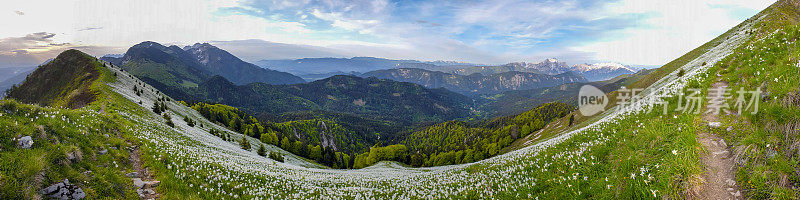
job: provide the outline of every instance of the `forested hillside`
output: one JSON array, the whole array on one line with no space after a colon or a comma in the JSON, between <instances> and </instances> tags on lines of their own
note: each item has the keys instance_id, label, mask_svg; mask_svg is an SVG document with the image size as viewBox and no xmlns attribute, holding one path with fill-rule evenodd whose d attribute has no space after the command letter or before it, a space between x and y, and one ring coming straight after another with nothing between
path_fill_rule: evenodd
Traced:
<instances>
[{"instance_id":1,"label":"forested hillside","mask_svg":"<svg viewBox=\"0 0 800 200\"><path fill-rule=\"evenodd\" d=\"M377 135L367 134L359 134L329 120L314 119L310 120L298 120L279 123L262 123L257 119L236 108L220 104L213 104L197 103L190 107L199 112L202 116L211 121L247 136L257 139L266 144L272 144L294 154L334 168L352 168L352 162L350 154L366 151L370 144L377 143Z\"/></svg>"},{"instance_id":2,"label":"forested hillside","mask_svg":"<svg viewBox=\"0 0 800 200\"><path fill-rule=\"evenodd\" d=\"M443 72L412 68L402 68L398 69L379 70L368 72L361 75L363 77L373 77L417 84L430 88L443 88L466 95L496 94L507 91L520 90L525 90L549 87L570 83L580 83L589 82L584 77L576 73L568 72L556 75L551 75L534 73L517 71L510 71L485 75L478 73L467 75L452 74Z\"/></svg>"},{"instance_id":3,"label":"forested hillside","mask_svg":"<svg viewBox=\"0 0 800 200\"><path fill-rule=\"evenodd\" d=\"M411 152L409 163L413 166L434 166L469 163L498 155L501 149L506 147L516 140L524 137L543 128L552 120L563 117L574 110L573 106L561 103L549 103L515 116L502 117L470 123L454 121L438 124L415 131L407 135L401 143L407 146Z\"/></svg>"}]
</instances>

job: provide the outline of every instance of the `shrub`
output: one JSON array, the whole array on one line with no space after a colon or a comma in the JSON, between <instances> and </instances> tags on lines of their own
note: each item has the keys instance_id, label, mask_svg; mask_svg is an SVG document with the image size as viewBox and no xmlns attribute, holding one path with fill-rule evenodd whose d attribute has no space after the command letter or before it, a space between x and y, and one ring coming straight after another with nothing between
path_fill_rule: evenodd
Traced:
<instances>
[{"instance_id":1,"label":"shrub","mask_svg":"<svg viewBox=\"0 0 800 200\"><path fill-rule=\"evenodd\" d=\"M574 115L571 115L569 119L569 126L571 127L573 125L574 121Z\"/></svg>"},{"instance_id":2,"label":"shrub","mask_svg":"<svg viewBox=\"0 0 800 200\"><path fill-rule=\"evenodd\" d=\"M171 119L170 115L166 113L165 114L164 112L163 117L166 121L166 124L171 127L174 127L175 126Z\"/></svg>"},{"instance_id":3,"label":"shrub","mask_svg":"<svg viewBox=\"0 0 800 200\"><path fill-rule=\"evenodd\" d=\"M263 144L261 144L257 152L258 154L258 155L262 156L266 156L266 150Z\"/></svg>"},{"instance_id":4,"label":"shrub","mask_svg":"<svg viewBox=\"0 0 800 200\"><path fill-rule=\"evenodd\" d=\"M189 116L184 116L183 120L186 122L188 126L193 127L195 126L195 121L188 117Z\"/></svg>"},{"instance_id":5,"label":"shrub","mask_svg":"<svg viewBox=\"0 0 800 200\"><path fill-rule=\"evenodd\" d=\"M246 150L250 150L251 148L250 142L244 137L243 137L240 142L239 144L242 149Z\"/></svg>"},{"instance_id":6,"label":"shrub","mask_svg":"<svg viewBox=\"0 0 800 200\"><path fill-rule=\"evenodd\" d=\"M279 155L278 154L274 152L270 152L269 154L269 158L279 162L284 162L284 160L283 156Z\"/></svg>"}]
</instances>

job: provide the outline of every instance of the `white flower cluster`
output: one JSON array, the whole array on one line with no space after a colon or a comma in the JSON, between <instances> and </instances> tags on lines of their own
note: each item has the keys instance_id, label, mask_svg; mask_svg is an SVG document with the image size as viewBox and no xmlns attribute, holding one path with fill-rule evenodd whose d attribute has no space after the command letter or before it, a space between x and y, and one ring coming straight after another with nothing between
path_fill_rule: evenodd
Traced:
<instances>
[{"instance_id":1,"label":"white flower cluster","mask_svg":"<svg viewBox=\"0 0 800 200\"><path fill-rule=\"evenodd\" d=\"M581 173L580 169L601 163L595 156L585 156L595 147L614 140L608 133L617 133L605 127L616 126L618 121L646 110L648 103L633 104L631 109L613 109L604 113L601 119L577 130L561 134L549 140L479 162L467 164L426 168L406 168L395 163L385 162L360 170L332 170L309 162L271 145L265 145L266 149L285 155L285 163L277 162L242 149L236 144L224 141L208 132L209 128L227 130L206 120L192 109L174 102L169 102L170 115L191 117L206 128L190 127L178 119L175 128L166 126L163 119L147 111L157 97L152 87L144 85L145 94L137 95L130 89L141 82L116 68L108 67L119 75L116 83L110 84L113 91L134 102L142 102L141 107L131 110L117 111L126 119L135 122L136 126L128 129L146 143L146 147L165 155L161 158L169 172L182 181L189 187L218 198L295 199L317 198L322 199L373 199L377 198L406 199L488 198L519 198L538 199L539 195L531 187L560 185L580 195L582 191L579 186L586 182L599 181L608 189L614 189L614 182L607 177L598 177L594 174ZM684 87L687 82L701 78L706 69L729 54L747 38L745 32L752 24L741 28L728 39L684 66L686 73L683 77L670 76L658 81L640 94L643 102L656 97L656 91L665 91L674 94ZM643 166L637 173L632 173L630 177L647 185L654 181L651 171L659 169L659 164ZM258 140L229 131L237 139L244 138L259 145ZM558 145L568 141L575 142L576 146ZM568 140L578 135L582 140ZM655 197L658 190L649 190ZM615 180L624 177L610 177ZM706 61L709 65L700 65Z\"/></svg>"}]
</instances>

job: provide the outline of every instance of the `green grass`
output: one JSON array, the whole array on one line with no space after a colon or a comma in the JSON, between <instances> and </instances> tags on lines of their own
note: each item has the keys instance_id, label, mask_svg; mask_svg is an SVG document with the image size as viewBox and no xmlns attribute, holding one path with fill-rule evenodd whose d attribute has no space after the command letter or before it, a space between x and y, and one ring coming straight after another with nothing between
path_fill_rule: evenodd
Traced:
<instances>
[{"instance_id":1,"label":"green grass","mask_svg":"<svg viewBox=\"0 0 800 200\"><path fill-rule=\"evenodd\" d=\"M766 96L762 99L757 115L746 112L739 117L725 114L721 121L727 126L733 127L733 131L719 130L710 130L722 136L736 147L735 152L738 156L739 166L736 174L739 185L747 197L757 199L796 199L800 194L800 190L792 188L800 182L800 157L798 157L797 144L800 140L797 136L798 131L795 126L800 120L800 105L782 103L783 100L796 99L800 88L800 67L796 67L800 56L800 46L796 42L800 35L800 26L785 24L797 21L770 20L761 24L756 36L751 40L712 68L712 72L721 74L718 80L730 83L730 88L736 90L742 88L753 90L760 87ZM732 91L733 97L728 103L734 103L737 94Z\"/></svg>"}]
</instances>

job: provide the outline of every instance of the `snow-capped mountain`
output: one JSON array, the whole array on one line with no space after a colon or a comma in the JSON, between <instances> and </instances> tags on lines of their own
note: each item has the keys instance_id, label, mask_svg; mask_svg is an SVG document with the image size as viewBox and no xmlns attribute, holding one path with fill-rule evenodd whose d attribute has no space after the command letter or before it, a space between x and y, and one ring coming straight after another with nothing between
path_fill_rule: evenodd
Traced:
<instances>
[{"instance_id":1,"label":"snow-capped mountain","mask_svg":"<svg viewBox=\"0 0 800 200\"><path fill-rule=\"evenodd\" d=\"M582 75L590 81L597 81L606 80L625 74L632 74L637 72L619 63L607 63L585 64L578 64L570 66L565 62L561 62L555 58L550 58L538 63L512 63L508 65L520 65L527 69L532 69L541 73L545 73L550 75L561 74L570 71L572 71Z\"/></svg>"},{"instance_id":2,"label":"snow-capped mountain","mask_svg":"<svg viewBox=\"0 0 800 200\"><path fill-rule=\"evenodd\" d=\"M595 64L577 64L570 67L570 70L581 74L589 80L594 81L606 80L625 74L632 74L637 71L618 63L597 63Z\"/></svg>"}]
</instances>

